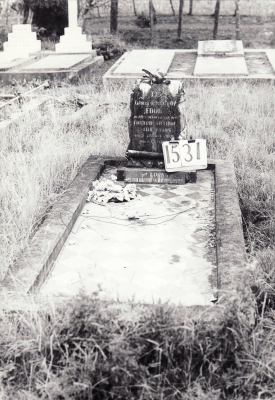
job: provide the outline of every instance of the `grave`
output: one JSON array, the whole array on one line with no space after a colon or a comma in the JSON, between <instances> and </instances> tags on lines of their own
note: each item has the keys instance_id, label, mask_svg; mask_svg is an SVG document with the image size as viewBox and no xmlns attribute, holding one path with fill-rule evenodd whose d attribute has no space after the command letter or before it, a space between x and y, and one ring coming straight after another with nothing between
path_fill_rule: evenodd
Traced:
<instances>
[{"instance_id":1,"label":"grave","mask_svg":"<svg viewBox=\"0 0 275 400\"><path fill-rule=\"evenodd\" d=\"M30 80L37 79L42 80L62 80L66 79L72 82L76 81L81 77L88 76L96 67L104 62L103 56L96 56L96 50L92 50L92 44L86 40L86 35L82 34L81 27L77 27L77 0L68 0L68 9L69 27L65 28L65 35L60 38L60 43L56 45L56 52L50 51L41 51L41 42L36 40L36 33L31 31L31 25L15 25L13 28L13 33L9 35L9 41L4 44L4 51L2 57L0 55L0 80L8 82ZM14 61L15 57L19 59Z\"/></svg>"},{"instance_id":2,"label":"grave","mask_svg":"<svg viewBox=\"0 0 275 400\"><path fill-rule=\"evenodd\" d=\"M210 41L198 41L198 55L194 70L194 76L207 76L220 75L224 76L228 75L247 76L248 72L244 55L243 46L241 41L223 40L215 40Z\"/></svg>"},{"instance_id":3,"label":"grave","mask_svg":"<svg viewBox=\"0 0 275 400\"><path fill-rule=\"evenodd\" d=\"M245 264L245 252L234 170L231 164L221 161L209 160L202 170L194 171L165 172L161 143L168 139L173 151L174 142L180 143L182 137L189 143L185 131L185 120L181 107L185 98L181 82L170 82L159 73L155 75L146 71L147 75L134 89L131 98L131 114L129 124L129 145L125 157L105 160L91 156L62 198L54 206L33 239L30 246L10 271L3 284L9 291L20 283L20 290L31 293L39 291L41 296L51 296L57 302L84 289L89 295L97 292L100 299L106 301L130 302L148 304L163 302L186 307L195 306L212 307L220 290L232 290ZM158 122L175 122L169 132ZM106 203L103 208L101 199L120 198L119 202ZM187 154L192 158L191 147L197 140L190 140L190 148ZM152 122L148 131L143 129L147 122ZM161 110L161 112L147 112L148 109ZM143 124L133 124L136 120L146 122ZM187 180L188 173L194 179Z\"/></svg>"},{"instance_id":4,"label":"grave","mask_svg":"<svg viewBox=\"0 0 275 400\"><path fill-rule=\"evenodd\" d=\"M133 84L137 79L141 79L143 74L142 69L145 68L156 74L157 69L162 69L165 77L172 80L186 79L190 81L195 81L200 80L205 82L229 79L266 81L275 79L275 49L244 49L241 41L229 40L224 40L220 41L198 41L198 49L184 50L168 50L164 49L152 50L133 50L124 54L105 74L103 78L104 85L107 86L116 83L125 85L126 81Z\"/></svg>"}]
</instances>

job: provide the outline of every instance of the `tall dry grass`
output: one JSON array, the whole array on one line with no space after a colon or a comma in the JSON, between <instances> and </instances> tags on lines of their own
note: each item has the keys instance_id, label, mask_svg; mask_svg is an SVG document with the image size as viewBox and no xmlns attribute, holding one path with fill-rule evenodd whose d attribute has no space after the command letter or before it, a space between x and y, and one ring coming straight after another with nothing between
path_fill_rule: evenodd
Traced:
<instances>
[{"instance_id":1,"label":"tall dry grass","mask_svg":"<svg viewBox=\"0 0 275 400\"><path fill-rule=\"evenodd\" d=\"M103 155L122 155L127 141L127 109L128 95L123 91L119 93L109 92L95 93L92 87L85 86L75 89L67 87L59 90L55 89L50 92L51 100L44 112L31 113L0 135L0 169L1 173L0 194L1 215L0 220L0 237L1 243L0 274L2 278L19 253L25 246L44 216L46 211L71 182L80 167L90 154ZM90 97L92 102L87 113L74 122L69 119L76 109L77 98L80 93Z\"/></svg>"}]
</instances>

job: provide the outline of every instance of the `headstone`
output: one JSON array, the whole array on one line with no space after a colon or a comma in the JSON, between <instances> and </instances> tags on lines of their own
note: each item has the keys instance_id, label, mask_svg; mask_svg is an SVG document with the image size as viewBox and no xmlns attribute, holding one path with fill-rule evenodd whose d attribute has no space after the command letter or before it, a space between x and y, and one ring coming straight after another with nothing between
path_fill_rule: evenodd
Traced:
<instances>
[{"instance_id":1,"label":"headstone","mask_svg":"<svg viewBox=\"0 0 275 400\"><path fill-rule=\"evenodd\" d=\"M208 40L206 41L199 41L198 44L198 56L213 56L219 54L224 54L229 57L230 56L234 57L239 56L244 56L244 52L243 45L241 40Z\"/></svg>"},{"instance_id":2,"label":"headstone","mask_svg":"<svg viewBox=\"0 0 275 400\"><path fill-rule=\"evenodd\" d=\"M30 24L20 24L18 25L13 25L12 29L12 33L8 33L8 41L3 43L3 47L4 49L3 53L0 53L0 61L5 62L11 61L15 59L24 58L28 58L30 54L37 52L41 50L41 41L36 38L36 32L32 32Z\"/></svg>"},{"instance_id":3,"label":"headstone","mask_svg":"<svg viewBox=\"0 0 275 400\"><path fill-rule=\"evenodd\" d=\"M184 104L185 99L184 96L183 82L174 80L170 82L161 84L153 83L144 79L136 85L132 92L130 104L131 114L129 122L129 131L130 141L128 150L162 153L162 142L173 138L178 139L185 127Z\"/></svg>"},{"instance_id":4,"label":"headstone","mask_svg":"<svg viewBox=\"0 0 275 400\"><path fill-rule=\"evenodd\" d=\"M128 182L186 184L186 175L184 172L178 173L169 173L164 170L164 160L162 147L162 143L174 139L184 138L185 134L186 122L184 111L184 107L185 95L182 81L175 80L171 81L164 78L164 74L160 71L155 75L144 69L147 74L142 80L138 80L132 92L130 104L131 114L129 121L129 131L130 141L126 155L128 160L127 167L132 167L130 171L124 171L125 178Z\"/></svg>"},{"instance_id":5,"label":"headstone","mask_svg":"<svg viewBox=\"0 0 275 400\"><path fill-rule=\"evenodd\" d=\"M60 37L60 42L56 46L56 53L69 53L67 54L76 53L88 53L92 51L92 43L87 41L85 34L82 34L82 28L77 26L77 0L68 0L68 13L69 27L65 28L65 35Z\"/></svg>"}]
</instances>

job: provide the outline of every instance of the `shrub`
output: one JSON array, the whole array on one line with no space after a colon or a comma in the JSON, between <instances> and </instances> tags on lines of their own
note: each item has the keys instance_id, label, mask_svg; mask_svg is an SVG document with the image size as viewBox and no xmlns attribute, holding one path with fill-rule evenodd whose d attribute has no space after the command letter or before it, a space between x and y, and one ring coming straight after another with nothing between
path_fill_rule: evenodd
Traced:
<instances>
[{"instance_id":1,"label":"shrub","mask_svg":"<svg viewBox=\"0 0 275 400\"><path fill-rule=\"evenodd\" d=\"M138 26L142 28L149 27L150 27L150 17L146 15L142 12L142 14L138 15L136 20L135 23ZM153 17L154 23L154 25L157 24L157 18L155 12Z\"/></svg>"}]
</instances>

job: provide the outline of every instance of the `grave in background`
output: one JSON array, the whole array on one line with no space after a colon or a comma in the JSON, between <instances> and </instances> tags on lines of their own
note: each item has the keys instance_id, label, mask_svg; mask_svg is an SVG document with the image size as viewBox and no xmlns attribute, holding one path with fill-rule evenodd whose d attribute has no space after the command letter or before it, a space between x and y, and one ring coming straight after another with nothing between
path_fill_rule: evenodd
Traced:
<instances>
[{"instance_id":1,"label":"grave in background","mask_svg":"<svg viewBox=\"0 0 275 400\"><path fill-rule=\"evenodd\" d=\"M211 40L213 41L198 41L198 55L195 67L193 72L194 76L202 76L220 75L224 76L228 75L247 76L248 72L244 56L242 41L225 40L223 41Z\"/></svg>"},{"instance_id":2,"label":"grave in background","mask_svg":"<svg viewBox=\"0 0 275 400\"><path fill-rule=\"evenodd\" d=\"M8 62L19 58L23 58L28 59L31 53L39 52L41 49L41 41L36 38L36 32L32 32L32 28L30 24L20 24L12 26L12 33L8 33L8 41L3 43L4 50L0 57L0 63L4 62Z\"/></svg>"},{"instance_id":3,"label":"grave in background","mask_svg":"<svg viewBox=\"0 0 275 400\"><path fill-rule=\"evenodd\" d=\"M60 43L56 45L56 52L48 51L41 51L41 42L36 39L36 33L31 31L31 25L15 25L13 28L13 33L9 35L9 41L4 44L4 52L0 56L0 80L10 82L16 79L17 81L38 79L42 80L51 80L55 79L62 80L67 79L71 81L77 81L79 77L88 76L98 66L102 64L104 60L102 56L96 56L96 50L92 50L92 43L87 41L86 36L81 31L81 27L77 27L77 0L68 0L68 9L69 27L65 29L65 35L60 38Z\"/></svg>"},{"instance_id":4,"label":"grave in background","mask_svg":"<svg viewBox=\"0 0 275 400\"><path fill-rule=\"evenodd\" d=\"M124 54L106 73L103 77L104 85L112 85L112 83L133 82L143 77L142 68L148 69L155 74L157 69L161 68L166 78L171 80L184 79L196 81L199 79L207 81L220 79L263 80L275 80L275 50L271 49L243 49L242 41L226 40L224 41L199 41L197 50L164 50L160 49L156 50L133 50Z\"/></svg>"}]
</instances>

